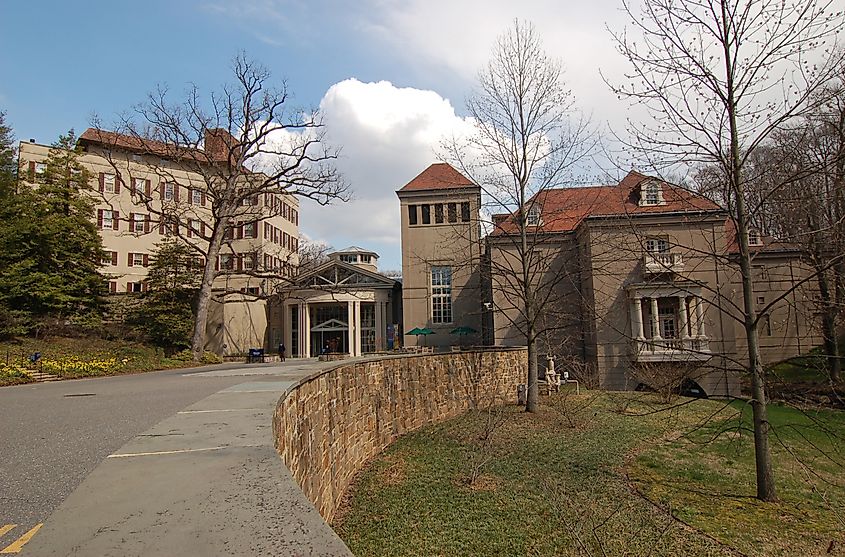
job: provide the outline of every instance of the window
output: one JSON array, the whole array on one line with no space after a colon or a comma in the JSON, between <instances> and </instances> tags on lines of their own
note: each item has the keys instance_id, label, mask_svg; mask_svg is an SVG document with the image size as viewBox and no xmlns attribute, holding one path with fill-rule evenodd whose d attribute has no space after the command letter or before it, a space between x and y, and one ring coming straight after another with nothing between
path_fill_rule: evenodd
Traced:
<instances>
[{"instance_id":1,"label":"window","mask_svg":"<svg viewBox=\"0 0 845 557\"><path fill-rule=\"evenodd\" d=\"M423 205L421 206L422 212L422 224L431 224L430 205Z\"/></svg>"},{"instance_id":2,"label":"window","mask_svg":"<svg viewBox=\"0 0 845 557\"><path fill-rule=\"evenodd\" d=\"M765 297L763 296L757 296L757 304L760 305L764 305L765 303Z\"/></svg>"},{"instance_id":3,"label":"window","mask_svg":"<svg viewBox=\"0 0 845 557\"><path fill-rule=\"evenodd\" d=\"M149 192L146 186L146 180L141 178L132 178L132 193L139 195L149 196Z\"/></svg>"},{"instance_id":4,"label":"window","mask_svg":"<svg viewBox=\"0 0 845 557\"><path fill-rule=\"evenodd\" d=\"M41 162L37 162L36 164L35 162L35 173L41 175L39 174L43 174L46 170L46 166L47 167L46 163Z\"/></svg>"},{"instance_id":5,"label":"window","mask_svg":"<svg viewBox=\"0 0 845 557\"><path fill-rule=\"evenodd\" d=\"M641 205L659 205L662 201L662 193L660 184L655 181L649 181L642 186L641 193Z\"/></svg>"},{"instance_id":6,"label":"window","mask_svg":"<svg viewBox=\"0 0 845 557\"><path fill-rule=\"evenodd\" d=\"M233 262L233 258L232 254L221 254L220 257L220 269L230 271L234 268Z\"/></svg>"},{"instance_id":7,"label":"window","mask_svg":"<svg viewBox=\"0 0 845 557\"><path fill-rule=\"evenodd\" d=\"M173 201L175 198L175 184L171 183L166 183L163 187L163 201Z\"/></svg>"},{"instance_id":8,"label":"window","mask_svg":"<svg viewBox=\"0 0 845 557\"><path fill-rule=\"evenodd\" d=\"M130 216L130 231L136 233L144 233L145 229L146 215L135 213L131 213Z\"/></svg>"},{"instance_id":9,"label":"window","mask_svg":"<svg viewBox=\"0 0 845 557\"><path fill-rule=\"evenodd\" d=\"M200 190L194 189L191 192L191 203L194 205L203 205L203 194Z\"/></svg>"},{"instance_id":10,"label":"window","mask_svg":"<svg viewBox=\"0 0 845 557\"><path fill-rule=\"evenodd\" d=\"M445 266L432 266L431 271L432 323L452 323L452 300L451 296L452 276L452 271L451 267Z\"/></svg>"},{"instance_id":11,"label":"window","mask_svg":"<svg viewBox=\"0 0 845 557\"><path fill-rule=\"evenodd\" d=\"M241 256L242 260L242 270L252 270L255 268L256 258L254 253L246 253Z\"/></svg>"},{"instance_id":12,"label":"window","mask_svg":"<svg viewBox=\"0 0 845 557\"><path fill-rule=\"evenodd\" d=\"M117 264L117 252L111 251L104 251L101 260L101 266L112 266Z\"/></svg>"},{"instance_id":13,"label":"window","mask_svg":"<svg viewBox=\"0 0 845 557\"><path fill-rule=\"evenodd\" d=\"M103 188L104 193L116 193L116 178L114 174L104 173L103 176Z\"/></svg>"},{"instance_id":14,"label":"window","mask_svg":"<svg viewBox=\"0 0 845 557\"><path fill-rule=\"evenodd\" d=\"M360 258L361 263L368 264L370 264L372 260L371 256L369 255L361 255Z\"/></svg>"},{"instance_id":15,"label":"window","mask_svg":"<svg viewBox=\"0 0 845 557\"><path fill-rule=\"evenodd\" d=\"M244 287L244 292L248 294L258 296L260 293L260 288L258 287L246 287L245 289Z\"/></svg>"},{"instance_id":16,"label":"window","mask_svg":"<svg viewBox=\"0 0 845 557\"><path fill-rule=\"evenodd\" d=\"M357 256L353 254L342 254L339 259L343 262L348 263L353 263L351 264L357 263Z\"/></svg>"},{"instance_id":17,"label":"window","mask_svg":"<svg viewBox=\"0 0 845 557\"><path fill-rule=\"evenodd\" d=\"M444 215L443 204L435 204L435 223L440 224L444 222Z\"/></svg>"},{"instance_id":18,"label":"window","mask_svg":"<svg viewBox=\"0 0 845 557\"><path fill-rule=\"evenodd\" d=\"M540 215L541 214L540 207L536 205L532 205L529 209L526 216L525 225L528 226L539 226L541 222Z\"/></svg>"},{"instance_id":19,"label":"window","mask_svg":"<svg viewBox=\"0 0 845 557\"><path fill-rule=\"evenodd\" d=\"M137 266L141 267L146 266L145 261L146 261L145 254L139 253L130 253L131 261L130 266Z\"/></svg>"},{"instance_id":20,"label":"window","mask_svg":"<svg viewBox=\"0 0 845 557\"><path fill-rule=\"evenodd\" d=\"M106 229L113 229L115 222L115 211L109 210L102 210L102 221L101 228Z\"/></svg>"},{"instance_id":21,"label":"window","mask_svg":"<svg viewBox=\"0 0 845 557\"><path fill-rule=\"evenodd\" d=\"M761 316L762 326L760 327L765 335L765 336L772 337L772 329L770 315L765 314Z\"/></svg>"},{"instance_id":22,"label":"window","mask_svg":"<svg viewBox=\"0 0 845 557\"><path fill-rule=\"evenodd\" d=\"M661 254L669 252L669 243L667 239L661 238L648 238L645 242L646 252L653 254Z\"/></svg>"},{"instance_id":23,"label":"window","mask_svg":"<svg viewBox=\"0 0 845 557\"><path fill-rule=\"evenodd\" d=\"M456 203L448 203L447 207L448 209L447 214L449 223L453 223L457 222L457 207Z\"/></svg>"},{"instance_id":24,"label":"window","mask_svg":"<svg viewBox=\"0 0 845 557\"><path fill-rule=\"evenodd\" d=\"M470 222L470 202L461 202L461 218L462 222Z\"/></svg>"},{"instance_id":25,"label":"window","mask_svg":"<svg viewBox=\"0 0 845 557\"><path fill-rule=\"evenodd\" d=\"M673 308L669 307L662 307L658 309L658 314L660 326L661 337L665 339L671 339L676 338L676 327L675 312Z\"/></svg>"},{"instance_id":26,"label":"window","mask_svg":"<svg viewBox=\"0 0 845 557\"><path fill-rule=\"evenodd\" d=\"M143 290L143 282L127 282L127 293L141 293Z\"/></svg>"},{"instance_id":27,"label":"window","mask_svg":"<svg viewBox=\"0 0 845 557\"><path fill-rule=\"evenodd\" d=\"M243 225L243 238L256 238L256 231L257 223L252 223Z\"/></svg>"},{"instance_id":28,"label":"window","mask_svg":"<svg viewBox=\"0 0 845 557\"><path fill-rule=\"evenodd\" d=\"M752 228L748 230L748 246L762 246L763 242L758 230Z\"/></svg>"},{"instance_id":29,"label":"window","mask_svg":"<svg viewBox=\"0 0 845 557\"><path fill-rule=\"evenodd\" d=\"M409 225L417 225L417 205L408 205L408 211Z\"/></svg>"}]
</instances>

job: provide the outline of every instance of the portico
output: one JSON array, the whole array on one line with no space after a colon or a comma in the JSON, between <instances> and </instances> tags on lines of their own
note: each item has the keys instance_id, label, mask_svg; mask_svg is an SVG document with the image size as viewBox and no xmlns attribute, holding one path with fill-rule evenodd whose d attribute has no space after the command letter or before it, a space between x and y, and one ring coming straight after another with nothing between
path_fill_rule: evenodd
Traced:
<instances>
[{"instance_id":1,"label":"portico","mask_svg":"<svg viewBox=\"0 0 845 557\"><path fill-rule=\"evenodd\" d=\"M708 338L706 334L706 303L701 293L702 287L696 283L682 284L651 284L633 285L628 288L630 303L630 315L635 359L640 362L681 361L707 361L711 356Z\"/></svg>"},{"instance_id":2,"label":"portico","mask_svg":"<svg viewBox=\"0 0 845 557\"><path fill-rule=\"evenodd\" d=\"M353 357L388 349L388 334L396 281L362 266L346 263L337 256L348 252L337 252L331 260L299 278L294 286L284 290L283 312L285 323L285 343L291 356L307 358L325 354L347 354Z\"/></svg>"}]
</instances>

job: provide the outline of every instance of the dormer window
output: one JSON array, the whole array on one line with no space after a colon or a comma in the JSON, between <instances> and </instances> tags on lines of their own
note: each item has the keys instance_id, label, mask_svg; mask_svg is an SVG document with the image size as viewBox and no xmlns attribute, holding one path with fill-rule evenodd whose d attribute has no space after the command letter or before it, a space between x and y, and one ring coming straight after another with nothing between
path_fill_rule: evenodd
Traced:
<instances>
[{"instance_id":1,"label":"dormer window","mask_svg":"<svg viewBox=\"0 0 845 557\"><path fill-rule=\"evenodd\" d=\"M541 222L541 215L540 206L534 205L529 209L527 213L525 222L526 226L539 226Z\"/></svg>"},{"instance_id":2,"label":"dormer window","mask_svg":"<svg viewBox=\"0 0 845 557\"><path fill-rule=\"evenodd\" d=\"M654 206L662 204L663 200L661 184L653 179L644 183L641 187L641 193L640 206Z\"/></svg>"},{"instance_id":3,"label":"dormer window","mask_svg":"<svg viewBox=\"0 0 845 557\"><path fill-rule=\"evenodd\" d=\"M752 228L748 230L748 246L762 246L763 244L762 238L758 230Z\"/></svg>"}]
</instances>

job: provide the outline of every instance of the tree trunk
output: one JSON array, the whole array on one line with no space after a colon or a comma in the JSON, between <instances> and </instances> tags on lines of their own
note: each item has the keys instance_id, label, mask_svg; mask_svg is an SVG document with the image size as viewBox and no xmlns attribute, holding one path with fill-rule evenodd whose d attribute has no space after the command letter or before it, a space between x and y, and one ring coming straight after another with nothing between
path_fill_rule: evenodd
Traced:
<instances>
[{"instance_id":1,"label":"tree trunk","mask_svg":"<svg viewBox=\"0 0 845 557\"><path fill-rule=\"evenodd\" d=\"M739 260L742 280L744 319L749 361L748 371L752 374L752 402L755 448L755 458L757 498L763 501L770 502L777 500L769 442L769 424L767 414L764 370L759 349L758 325L754 302L752 269L748 238L749 215L746 205L737 119L737 103L735 99L734 66L732 46L735 38L730 35L733 30L730 24L731 18L728 14L725 1L721 3L723 33L722 42L725 56L726 84L727 97L726 104L729 120L730 156L728 172L728 185L735 196L736 212L737 241L740 253Z\"/></svg>"},{"instance_id":2,"label":"tree trunk","mask_svg":"<svg viewBox=\"0 0 845 557\"><path fill-rule=\"evenodd\" d=\"M538 368L538 360L536 336L534 332L533 322L528 325L528 376L526 406L526 412L537 412L539 408Z\"/></svg>"},{"instance_id":3,"label":"tree trunk","mask_svg":"<svg viewBox=\"0 0 845 557\"><path fill-rule=\"evenodd\" d=\"M207 254L202 280L197 298L197 310L192 338L191 348L194 361L200 361L204 352L206 343L206 331L214 281L216 277L215 265L220 251L222 240L228 220L221 219L213 231Z\"/></svg>"},{"instance_id":4,"label":"tree trunk","mask_svg":"<svg viewBox=\"0 0 845 557\"><path fill-rule=\"evenodd\" d=\"M820 295L822 306L822 333L828 367L829 377L832 382L838 382L841 374L841 363L839 354L836 321L837 308L832 298L832 294L827 270L820 270L817 275Z\"/></svg>"}]
</instances>

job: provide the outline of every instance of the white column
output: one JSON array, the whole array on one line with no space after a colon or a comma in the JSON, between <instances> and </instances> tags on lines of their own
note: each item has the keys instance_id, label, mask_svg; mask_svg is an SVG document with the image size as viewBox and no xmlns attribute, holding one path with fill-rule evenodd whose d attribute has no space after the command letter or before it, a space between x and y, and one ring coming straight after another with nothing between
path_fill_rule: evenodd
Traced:
<instances>
[{"instance_id":1,"label":"white column","mask_svg":"<svg viewBox=\"0 0 845 557\"><path fill-rule=\"evenodd\" d=\"M651 313L651 321L653 336L653 340L662 340L662 336L660 335L658 315L658 301L656 297L650 297Z\"/></svg>"},{"instance_id":2,"label":"white column","mask_svg":"<svg viewBox=\"0 0 845 557\"><path fill-rule=\"evenodd\" d=\"M686 340L690 338L687 327L688 327L688 316L686 304L686 295L678 295L679 313L679 327L681 334L681 338Z\"/></svg>"},{"instance_id":3,"label":"white column","mask_svg":"<svg viewBox=\"0 0 845 557\"><path fill-rule=\"evenodd\" d=\"M704 312L704 300L700 297L695 298L697 329L697 336L702 337L706 337L705 329Z\"/></svg>"},{"instance_id":4,"label":"white column","mask_svg":"<svg viewBox=\"0 0 845 557\"><path fill-rule=\"evenodd\" d=\"M361 322L361 301L354 301L355 323L355 332L354 337L355 341L354 350L355 350L354 355L357 356L362 356L362 345Z\"/></svg>"},{"instance_id":5,"label":"white column","mask_svg":"<svg viewBox=\"0 0 845 557\"><path fill-rule=\"evenodd\" d=\"M353 356L355 355L355 326L354 301L347 301L348 325L348 332L347 345L348 353Z\"/></svg>"},{"instance_id":6,"label":"white column","mask_svg":"<svg viewBox=\"0 0 845 557\"><path fill-rule=\"evenodd\" d=\"M300 328L300 351L304 358L311 358L310 335L310 310L307 302L299 304Z\"/></svg>"},{"instance_id":7,"label":"white column","mask_svg":"<svg viewBox=\"0 0 845 557\"><path fill-rule=\"evenodd\" d=\"M635 336L636 340L640 341L644 340L643 320L642 305L642 301L640 297L633 298L633 303L631 311L632 313L632 332Z\"/></svg>"},{"instance_id":8,"label":"white column","mask_svg":"<svg viewBox=\"0 0 845 557\"><path fill-rule=\"evenodd\" d=\"M375 328L376 326L375 334L376 350L379 351L385 350L385 338L386 334L385 317L385 303L377 300L375 303Z\"/></svg>"}]
</instances>

